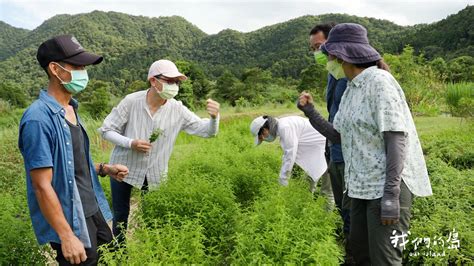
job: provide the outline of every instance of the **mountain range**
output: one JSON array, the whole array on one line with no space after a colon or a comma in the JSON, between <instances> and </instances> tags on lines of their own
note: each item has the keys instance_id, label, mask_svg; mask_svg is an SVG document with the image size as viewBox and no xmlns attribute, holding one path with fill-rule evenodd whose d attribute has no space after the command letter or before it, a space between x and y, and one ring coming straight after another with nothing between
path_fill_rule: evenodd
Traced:
<instances>
[{"instance_id":1,"label":"mountain range","mask_svg":"<svg viewBox=\"0 0 474 266\"><path fill-rule=\"evenodd\" d=\"M148 67L152 62L161 58L191 61L201 66L210 78L215 78L221 75L226 68L238 76L246 68L258 67L272 71L273 77L285 77L298 78L301 71L312 61L308 43L309 32L313 26L319 23L332 22L340 23L347 22L359 23L367 28L371 44L382 53L399 54L406 45L412 45L417 53L422 53L429 60L439 56L447 60L463 55L474 56L474 5L466 8L435 23L410 26L401 26L386 20L342 14L328 14L316 16L304 16L246 33L229 29L223 30L217 34L209 35L182 17L176 16L152 18L113 12L94 11L89 13L74 15L57 15L47 20L34 30L28 30L17 28L0 21L0 80L20 83L29 94L37 91L38 83L46 84L45 74L36 61L36 51L40 43L56 35L73 33L87 50L104 56L104 63L94 67L90 73L92 78L118 83L145 79Z\"/></svg>"}]
</instances>

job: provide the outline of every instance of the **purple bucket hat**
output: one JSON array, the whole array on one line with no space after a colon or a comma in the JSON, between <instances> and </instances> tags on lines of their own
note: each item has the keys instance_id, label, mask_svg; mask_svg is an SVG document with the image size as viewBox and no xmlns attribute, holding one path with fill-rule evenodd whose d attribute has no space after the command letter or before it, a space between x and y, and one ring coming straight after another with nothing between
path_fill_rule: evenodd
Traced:
<instances>
[{"instance_id":1,"label":"purple bucket hat","mask_svg":"<svg viewBox=\"0 0 474 266\"><path fill-rule=\"evenodd\" d=\"M369 43L367 36L367 30L361 25L353 23L342 23L333 27L329 34L328 39L321 47L322 51L335 56L346 62L354 64L362 64L377 61L381 59L380 55Z\"/></svg>"}]
</instances>

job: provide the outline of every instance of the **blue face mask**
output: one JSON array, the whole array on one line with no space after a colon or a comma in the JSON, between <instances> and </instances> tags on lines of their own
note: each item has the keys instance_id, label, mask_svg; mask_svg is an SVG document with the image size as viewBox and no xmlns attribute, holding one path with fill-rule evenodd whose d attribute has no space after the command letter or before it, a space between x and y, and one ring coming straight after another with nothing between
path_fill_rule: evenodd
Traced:
<instances>
[{"instance_id":1,"label":"blue face mask","mask_svg":"<svg viewBox=\"0 0 474 266\"><path fill-rule=\"evenodd\" d=\"M88 75L86 70L68 70L61 66L62 65L56 64L59 66L64 70L70 73L71 75L71 81L69 82L65 82L62 80L57 76L61 83L65 88L68 91L73 94L77 94L85 89L87 85L89 80Z\"/></svg>"},{"instance_id":2,"label":"blue face mask","mask_svg":"<svg viewBox=\"0 0 474 266\"><path fill-rule=\"evenodd\" d=\"M269 135L262 140L269 142L273 142L275 140L275 136L273 136L269 134Z\"/></svg>"}]
</instances>

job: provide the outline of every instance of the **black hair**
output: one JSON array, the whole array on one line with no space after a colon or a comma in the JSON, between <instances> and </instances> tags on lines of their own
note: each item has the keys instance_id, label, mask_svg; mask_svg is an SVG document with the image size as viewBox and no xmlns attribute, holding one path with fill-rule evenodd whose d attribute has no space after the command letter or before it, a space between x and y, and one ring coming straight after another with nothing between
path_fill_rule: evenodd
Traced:
<instances>
[{"instance_id":1,"label":"black hair","mask_svg":"<svg viewBox=\"0 0 474 266\"><path fill-rule=\"evenodd\" d=\"M267 115L263 115L265 116L261 116L265 119L267 119L266 121L260 129L258 133L258 135L259 135L263 134L263 130L265 129L269 129L269 119L268 121L269 116Z\"/></svg>"},{"instance_id":2,"label":"black hair","mask_svg":"<svg viewBox=\"0 0 474 266\"><path fill-rule=\"evenodd\" d=\"M368 68L373 66L377 66L380 69L386 70L386 71L390 72L390 67L389 69L388 63L387 65L383 59L381 59L379 60L366 63L358 64L353 64L358 68Z\"/></svg>"},{"instance_id":3,"label":"black hair","mask_svg":"<svg viewBox=\"0 0 474 266\"><path fill-rule=\"evenodd\" d=\"M46 72L48 79L50 79L50 75L48 71L48 66L47 66L42 69Z\"/></svg>"},{"instance_id":4,"label":"black hair","mask_svg":"<svg viewBox=\"0 0 474 266\"><path fill-rule=\"evenodd\" d=\"M317 25L310 31L309 35L313 35L319 33L317 32L322 32L325 38L327 39L330 31L336 24L337 23L331 22L329 23L323 24L319 24Z\"/></svg>"},{"instance_id":5,"label":"black hair","mask_svg":"<svg viewBox=\"0 0 474 266\"><path fill-rule=\"evenodd\" d=\"M353 64L358 68L368 68L374 66L378 65L377 64L377 61L373 61L371 62L365 63Z\"/></svg>"}]
</instances>

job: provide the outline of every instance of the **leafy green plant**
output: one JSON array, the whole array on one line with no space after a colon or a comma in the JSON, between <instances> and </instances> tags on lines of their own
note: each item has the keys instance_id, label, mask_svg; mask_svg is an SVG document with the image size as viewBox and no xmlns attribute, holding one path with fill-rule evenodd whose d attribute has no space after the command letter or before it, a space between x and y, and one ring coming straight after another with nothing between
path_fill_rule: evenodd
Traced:
<instances>
[{"instance_id":1,"label":"leafy green plant","mask_svg":"<svg viewBox=\"0 0 474 266\"><path fill-rule=\"evenodd\" d=\"M163 134L163 130L159 128L155 128L149 138L149 142L152 143L156 141L159 137L160 136Z\"/></svg>"}]
</instances>

